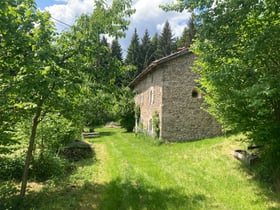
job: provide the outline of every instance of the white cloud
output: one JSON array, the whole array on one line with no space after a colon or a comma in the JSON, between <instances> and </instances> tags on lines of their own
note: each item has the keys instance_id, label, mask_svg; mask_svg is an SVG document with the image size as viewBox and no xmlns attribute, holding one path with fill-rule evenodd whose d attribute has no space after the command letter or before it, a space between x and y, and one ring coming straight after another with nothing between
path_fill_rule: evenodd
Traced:
<instances>
[{"instance_id":1,"label":"white cloud","mask_svg":"<svg viewBox=\"0 0 280 210\"><path fill-rule=\"evenodd\" d=\"M148 29L151 37L157 32L159 35L165 23L168 20L172 29L174 36L180 36L189 19L190 14L186 12L181 13L173 12L165 12L158 6L168 3L172 2L172 0L133 0L133 7L136 9L136 13L131 17L131 24L127 33L127 38L120 40L120 43L125 50L128 46L135 28L136 28L140 38L141 39L144 33L145 29ZM70 25L74 23L75 19L83 13L89 13L93 11L93 0L56 0L61 3L44 8L51 13L52 17ZM56 23L59 30L66 29L69 27L57 22Z\"/></svg>"},{"instance_id":2,"label":"white cloud","mask_svg":"<svg viewBox=\"0 0 280 210\"><path fill-rule=\"evenodd\" d=\"M136 10L136 12L131 18L131 24L127 33L127 36L125 40L121 40L121 43L124 47L126 49L130 43L131 37L134 31L134 28L136 28L141 40L145 30L147 29L152 37L156 32L160 34L165 23L168 19L174 36L180 36L182 33L185 26L186 28L189 18L190 18L190 14L186 12L181 13L175 12L166 12L161 9L158 5L162 5L173 2L169 0L134 0L133 6Z\"/></svg>"},{"instance_id":3,"label":"white cloud","mask_svg":"<svg viewBox=\"0 0 280 210\"><path fill-rule=\"evenodd\" d=\"M51 6L45 8L45 10L49 11L53 18L60 21L60 22L57 21L55 22L58 29L59 30L67 29L67 26L60 23L61 22L63 22L69 25L72 25L75 21L75 19L84 13L91 13L93 10L93 1L91 0L59 0L59 2L66 2L62 4L55 4Z\"/></svg>"}]
</instances>

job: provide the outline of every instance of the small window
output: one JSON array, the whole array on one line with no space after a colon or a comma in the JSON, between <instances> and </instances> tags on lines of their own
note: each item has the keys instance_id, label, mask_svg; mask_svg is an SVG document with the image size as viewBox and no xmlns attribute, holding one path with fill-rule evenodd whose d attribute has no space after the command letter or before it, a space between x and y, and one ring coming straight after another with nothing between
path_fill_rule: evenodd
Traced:
<instances>
[{"instance_id":1,"label":"small window","mask_svg":"<svg viewBox=\"0 0 280 210\"><path fill-rule=\"evenodd\" d=\"M154 102L154 90L152 87L149 93L149 100L150 104L153 104Z\"/></svg>"},{"instance_id":2,"label":"small window","mask_svg":"<svg viewBox=\"0 0 280 210\"><path fill-rule=\"evenodd\" d=\"M200 93L197 89L193 89L191 94L192 96L192 98L201 98L201 94Z\"/></svg>"}]
</instances>

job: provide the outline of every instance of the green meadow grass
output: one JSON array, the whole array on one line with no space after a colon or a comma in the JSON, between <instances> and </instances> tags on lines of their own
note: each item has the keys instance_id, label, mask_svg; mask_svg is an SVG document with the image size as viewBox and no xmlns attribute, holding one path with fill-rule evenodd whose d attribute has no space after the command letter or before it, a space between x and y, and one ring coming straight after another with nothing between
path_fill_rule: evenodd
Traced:
<instances>
[{"instance_id":1,"label":"green meadow grass","mask_svg":"<svg viewBox=\"0 0 280 210\"><path fill-rule=\"evenodd\" d=\"M79 162L77 170L71 175L63 180L51 181L45 183L41 189L28 194L26 202L29 209L85 209L128 210L157 209L161 210L168 209L197 210L201 209L246 210L280 209L280 194L271 191L269 187L258 182L251 174L249 170L244 168L240 162L233 158L231 154L234 149L240 148L239 144L231 138L221 137L185 143L173 143L159 144L151 138L143 136L138 137L121 129L101 128L97 130L101 135L97 138L87 139L95 148L97 160L90 159Z\"/></svg>"}]
</instances>

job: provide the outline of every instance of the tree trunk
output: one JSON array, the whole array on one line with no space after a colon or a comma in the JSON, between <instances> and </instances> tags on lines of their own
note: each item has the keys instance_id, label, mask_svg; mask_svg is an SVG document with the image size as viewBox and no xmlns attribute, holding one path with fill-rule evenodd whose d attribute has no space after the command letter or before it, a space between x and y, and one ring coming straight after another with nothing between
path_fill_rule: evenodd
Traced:
<instances>
[{"instance_id":1,"label":"tree trunk","mask_svg":"<svg viewBox=\"0 0 280 210\"><path fill-rule=\"evenodd\" d=\"M32 156L32 153L35 141L36 134L38 125L40 122L39 118L40 118L42 110L42 106L43 102L41 101L38 106L38 108L32 122L32 128L30 137L29 142L28 150L26 156L24 169L22 179L22 181L20 195L21 198L24 198L26 191L28 176L29 168Z\"/></svg>"}]
</instances>

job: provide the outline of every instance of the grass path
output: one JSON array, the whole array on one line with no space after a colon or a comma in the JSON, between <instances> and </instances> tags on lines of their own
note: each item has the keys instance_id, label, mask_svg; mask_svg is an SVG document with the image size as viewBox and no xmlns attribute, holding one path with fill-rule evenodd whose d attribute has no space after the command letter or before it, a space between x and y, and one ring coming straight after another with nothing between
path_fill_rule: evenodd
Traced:
<instances>
[{"instance_id":1,"label":"grass path","mask_svg":"<svg viewBox=\"0 0 280 210\"><path fill-rule=\"evenodd\" d=\"M170 144L158 146L154 144L149 140L141 138L135 138L133 134L129 134L111 129L102 129L99 131L105 133L98 139L90 141L99 149L103 147L103 153L97 153L97 158L102 162L101 167L103 172L98 175L96 180L102 180L104 186L102 198L98 206L99 209L224 209L228 210L247 209L276 209L280 208L278 201L272 198L275 196L267 189L262 188L245 172L241 170L241 166L239 162L232 158L230 154L234 146L231 141L227 141L223 138L218 138L195 142Z\"/></svg>"},{"instance_id":2,"label":"grass path","mask_svg":"<svg viewBox=\"0 0 280 210\"><path fill-rule=\"evenodd\" d=\"M86 139L95 147L97 161L91 159L78 162L76 172L63 180L46 182L40 191L29 193L26 200L30 209L48 210L52 209L71 210L88 210L92 209L105 210L167 210L171 209L178 210L197 210L202 209L213 210L273 210L280 209L280 194L273 193L269 188L259 183L242 167L241 163L232 157L231 152L238 147L237 143L224 138L207 139L202 141L157 145L153 140L146 137L136 137L132 134L126 133L122 129L102 128L97 130L102 135L98 138Z\"/></svg>"}]
</instances>

